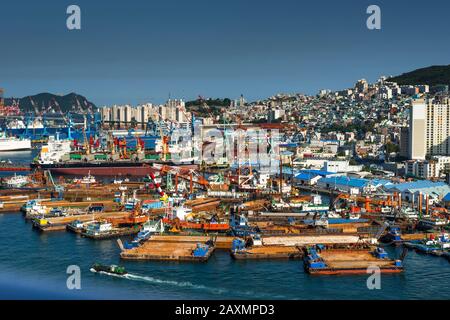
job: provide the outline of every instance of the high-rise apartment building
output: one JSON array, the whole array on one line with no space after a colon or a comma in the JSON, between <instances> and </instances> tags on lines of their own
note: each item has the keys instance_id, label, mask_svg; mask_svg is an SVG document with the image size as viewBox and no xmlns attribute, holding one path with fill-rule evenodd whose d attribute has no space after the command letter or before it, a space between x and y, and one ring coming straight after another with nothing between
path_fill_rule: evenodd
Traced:
<instances>
[{"instance_id":1,"label":"high-rise apartment building","mask_svg":"<svg viewBox=\"0 0 450 320\"><path fill-rule=\"evenodd\" d=\"M115 126L122 127L130 127L133 123L141 127L145 127L145 126L149 120L158 121L167 121L176 122L180 124L183 124L189 121L190 116L186 110L184 100L177 100L173 99L168 101L165 105L154 105L150 103L135 106L125 105L99 108L104 123L114 124Z\"/></svg>"},{"instance_id":2,"label":"high-rise apartment building","mask_svg":"<svg viewBox=\"0 0 450 320\"><path fill-rule=\"evenodd\" d=\"M426 118L427 114L426 109L427 109L425 100L422 99L413 101L410 111L410 117L409 142L408 154L410 159L420 159L424 160L426 156L426 152L427 120Z\"/></svg>"},{"instance_id":3,"label":"high-rise apartment building","mask_svg":"<svg viewBox=\"0 0 450 320\"><path fill-rule=\"evenodd\" d=\"M428 156L441 155L450 155L450 106L448 97L441 97L433 99L418 99L413 101L410 114L409 147L409 159L424 159Z\"/></svg>"},{"instance_id":4,"label":"high-rise apartment building","mask_svg":"<svg viewBox=\"0 0 450 320\"><path fill-rule=\"evenodd\" d=\"M449 98L440 98L439 100L429 101L427 107L427 128L426 151L427 155L450 155L450 143L449 139L450 135L450 111Z\"/></svg>"}]
</instances>

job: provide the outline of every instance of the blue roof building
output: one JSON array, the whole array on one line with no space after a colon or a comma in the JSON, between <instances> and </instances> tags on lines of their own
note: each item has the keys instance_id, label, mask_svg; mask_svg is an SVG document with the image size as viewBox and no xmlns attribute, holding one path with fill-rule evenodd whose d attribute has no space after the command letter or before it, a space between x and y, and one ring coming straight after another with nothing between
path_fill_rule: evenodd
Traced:
<instances>
[{"instance_id":1,"label":"blue roof building","mask_svg":"<svg viewBox=\"0 0 450 320\"><path fill-rule=\"evenodd\" d=\"M444 195L443 201L446 202L450 202L450 191L445 197Z\"/></svg>"},{"instance_id":2,"label":"blue roof building","mask_svg":"<svg viewBox=\"0 0 450 320\"><path fill-rule=\"evenodd\" d=\"M317 175L319 175L322 177L327 177L335 175L338 175L334 172L327 171L323 170L309 169L304 169L300 171L299 174Z\"/></svg>"},{"instance_id":3,"label":"blue roof building","mask_svg":"<svg viewBox=\"0 0 450 320\"><path fill-rule=\"evenodd\" d=\"M400 193L404 199L409 201L413 200L417 200L419 194L422 193L430 198L435 201L439 201L445 197L450 193L450 186L443 182L435 182L427 180L422 180L418 181L396 184L386 185L385 188L386 190L394 192L395 191Z\"/></svg>"},{"instance_id":4,"label":"blue roof building","mask_svg":"<svg viewBox=\"0 0 450 320\"><path fill-rule=\"evenodd\" d=\"M325 177L329 177L334 175L338 175L336 173L322 170L309 169L305 169L303 170L302 170L297 174L294 177L296 181L297 182L304 185L304 184L313 185L311 184L316 184L319 179Z\"/></svg>"},{"instance_id":5,"label":"blue roof building","mask_svg":"<svg viewBox=\"0 0 450 320\"><path fill-rule=\"evenodd\" d=\"M373 192L385 185L391 182L387 180L379 180L377 179L373 180L358 178L353 178L345 176L334 176L330 177L321 178L317 183L318 186L323 188L330 189L335 189L339 190L343 192L356 193L369 192Z\"/></svg>"}]
</instances>

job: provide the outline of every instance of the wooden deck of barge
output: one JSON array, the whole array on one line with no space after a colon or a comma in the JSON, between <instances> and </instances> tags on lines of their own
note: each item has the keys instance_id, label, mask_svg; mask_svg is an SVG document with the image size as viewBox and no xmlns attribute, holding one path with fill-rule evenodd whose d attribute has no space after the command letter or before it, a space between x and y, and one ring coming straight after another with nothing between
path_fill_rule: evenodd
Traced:
<instances>
[{"instance_id":1,"label":"wooden deck of barge","mask_svg":"<svg viewBox=\"0 0 450 320\"><path fill-rule=\"evenodd\" d=\"M204 243L212 238L209 236L198 236L168 235L153 235L152 238L153 241L163 242L186 243ZM231 249L232 245L232 242L235 237L229 236L216 236L215 239L215 249Z\"/></svg>"},{"instance_id":2,"label":"wooden deck of barge","mask_svg":"<svg viewBox=\"0 0 450 320\"><path fill-rule=\"evenodd\" d=\"M86 214L82 215L77 215L62 217L47 218L45 224L39 224L35 219L32 225L41 231L55 231L66 230L67 225L72 222L76 220L83 222L91 221L94 215L91 214ZM109 218L123 218L129 216L130 212L106 212L102 213L95 213L95 219L97 220Z\"/></svg>"},{"instance_id":3,"label":"wooden deck of barge","mask_svg":"<svg viewBox=\"0 0 450 320\"><path fill-rule=\"evenodd\" d=\"M360 242L360 237L356 235L348 235L341 234L337 235L315 235L283 236L263 237L263 245L275 245L296 247L297 246L302 246L318 244L328 244L332 245L337 244L354 244Z\"/></svg>"},{"instance_id":4,"label":"wooden deck of barge","mask_svg":"<svg viewBox=\"0 0 450 320\"><path fill-rule=\"evenodd\" d=\"M143 260L166 261L194 261L203 262L207 261L214 250L214 247L210 247L205 257L193 257L193 250L197 247L197 243L185 241L174 242L170 241L158 241L153 239L146 242L140 247L122 251L120 257L127 260Z\"/></svg>"},{"instance_id":5,"label":"wooden deck of barge","mask_svg":"<svg viewBox=\"0 0 450 320\"><path fill-rule=\"evenodd\" d=\"M335 249L331 250L325 250L320 252L321 257L327 266L327 268L321 269L314 269L308 268L307 271L312 274L323 274L327 275L346 274L367 274L367 270L372 267L378 267L381 273L398 273L403 271L403 267L395 267L395 260L389 259L377 259L369 250L348 250Z\"/></svg>"},{"instance_id":6,"label":"wooden deck of barge","mask_svg":"<svg viewBox=\"0 0 450 320\"><path fill-rule=\"evenodd\" d=\"M250 260L273 259L300 259L303 255L302 251L296 247L276 246L255 246L240 252L232 252L231 255L234 259L241 260Z\"/></svg>"}]
</instances>

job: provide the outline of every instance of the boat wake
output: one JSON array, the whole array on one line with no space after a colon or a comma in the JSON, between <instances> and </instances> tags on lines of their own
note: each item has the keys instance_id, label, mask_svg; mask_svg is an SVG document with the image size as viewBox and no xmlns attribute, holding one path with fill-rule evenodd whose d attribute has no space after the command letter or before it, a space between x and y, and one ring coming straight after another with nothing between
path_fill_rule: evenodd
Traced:
<instances>
[{"instance_id":1,"label":"boat wake","mask_svg":"<svg viewBox=\"0 0 450 320\"><path fill-rule=\"evenodd\" d=\"M135 281L145 282L153 284L168 285L179 287L190 288L205 291L210 293L219 295L227 293L231 293L237 295L242 295L251 297L256 298L278 298L282 299L284 296L276 296L263 294L250 291L241 292L237 291L233 291L223 288L218 288L208 287L203 285L199 285L186 281L180 282L172 280L165 280L152 277L148 276L144 276L133 274L128 273L124 275L113 274L102 271L97 271L91 268L90 271L96 273L115 277Z\"/></svg>"}]
</instances>

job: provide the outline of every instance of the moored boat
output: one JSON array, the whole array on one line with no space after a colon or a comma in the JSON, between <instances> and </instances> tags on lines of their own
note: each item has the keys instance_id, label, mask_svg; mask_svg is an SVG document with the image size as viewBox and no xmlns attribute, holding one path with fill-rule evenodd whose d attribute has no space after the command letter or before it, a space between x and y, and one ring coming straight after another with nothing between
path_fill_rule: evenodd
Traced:
<instances>
[{"instance_id":1,"label":"moored boat","mask_svg":"<svg viewBox=\"0 0 450 320\"><path fill-rule=\"evenodd\" d=\"M16 151L27 150L31 150L31 140L29 139L25 139L14 137L7 137L5 133L3 132L4 133L0 133L0 152L7 151Z\"/></svg>"}]
</instances>

